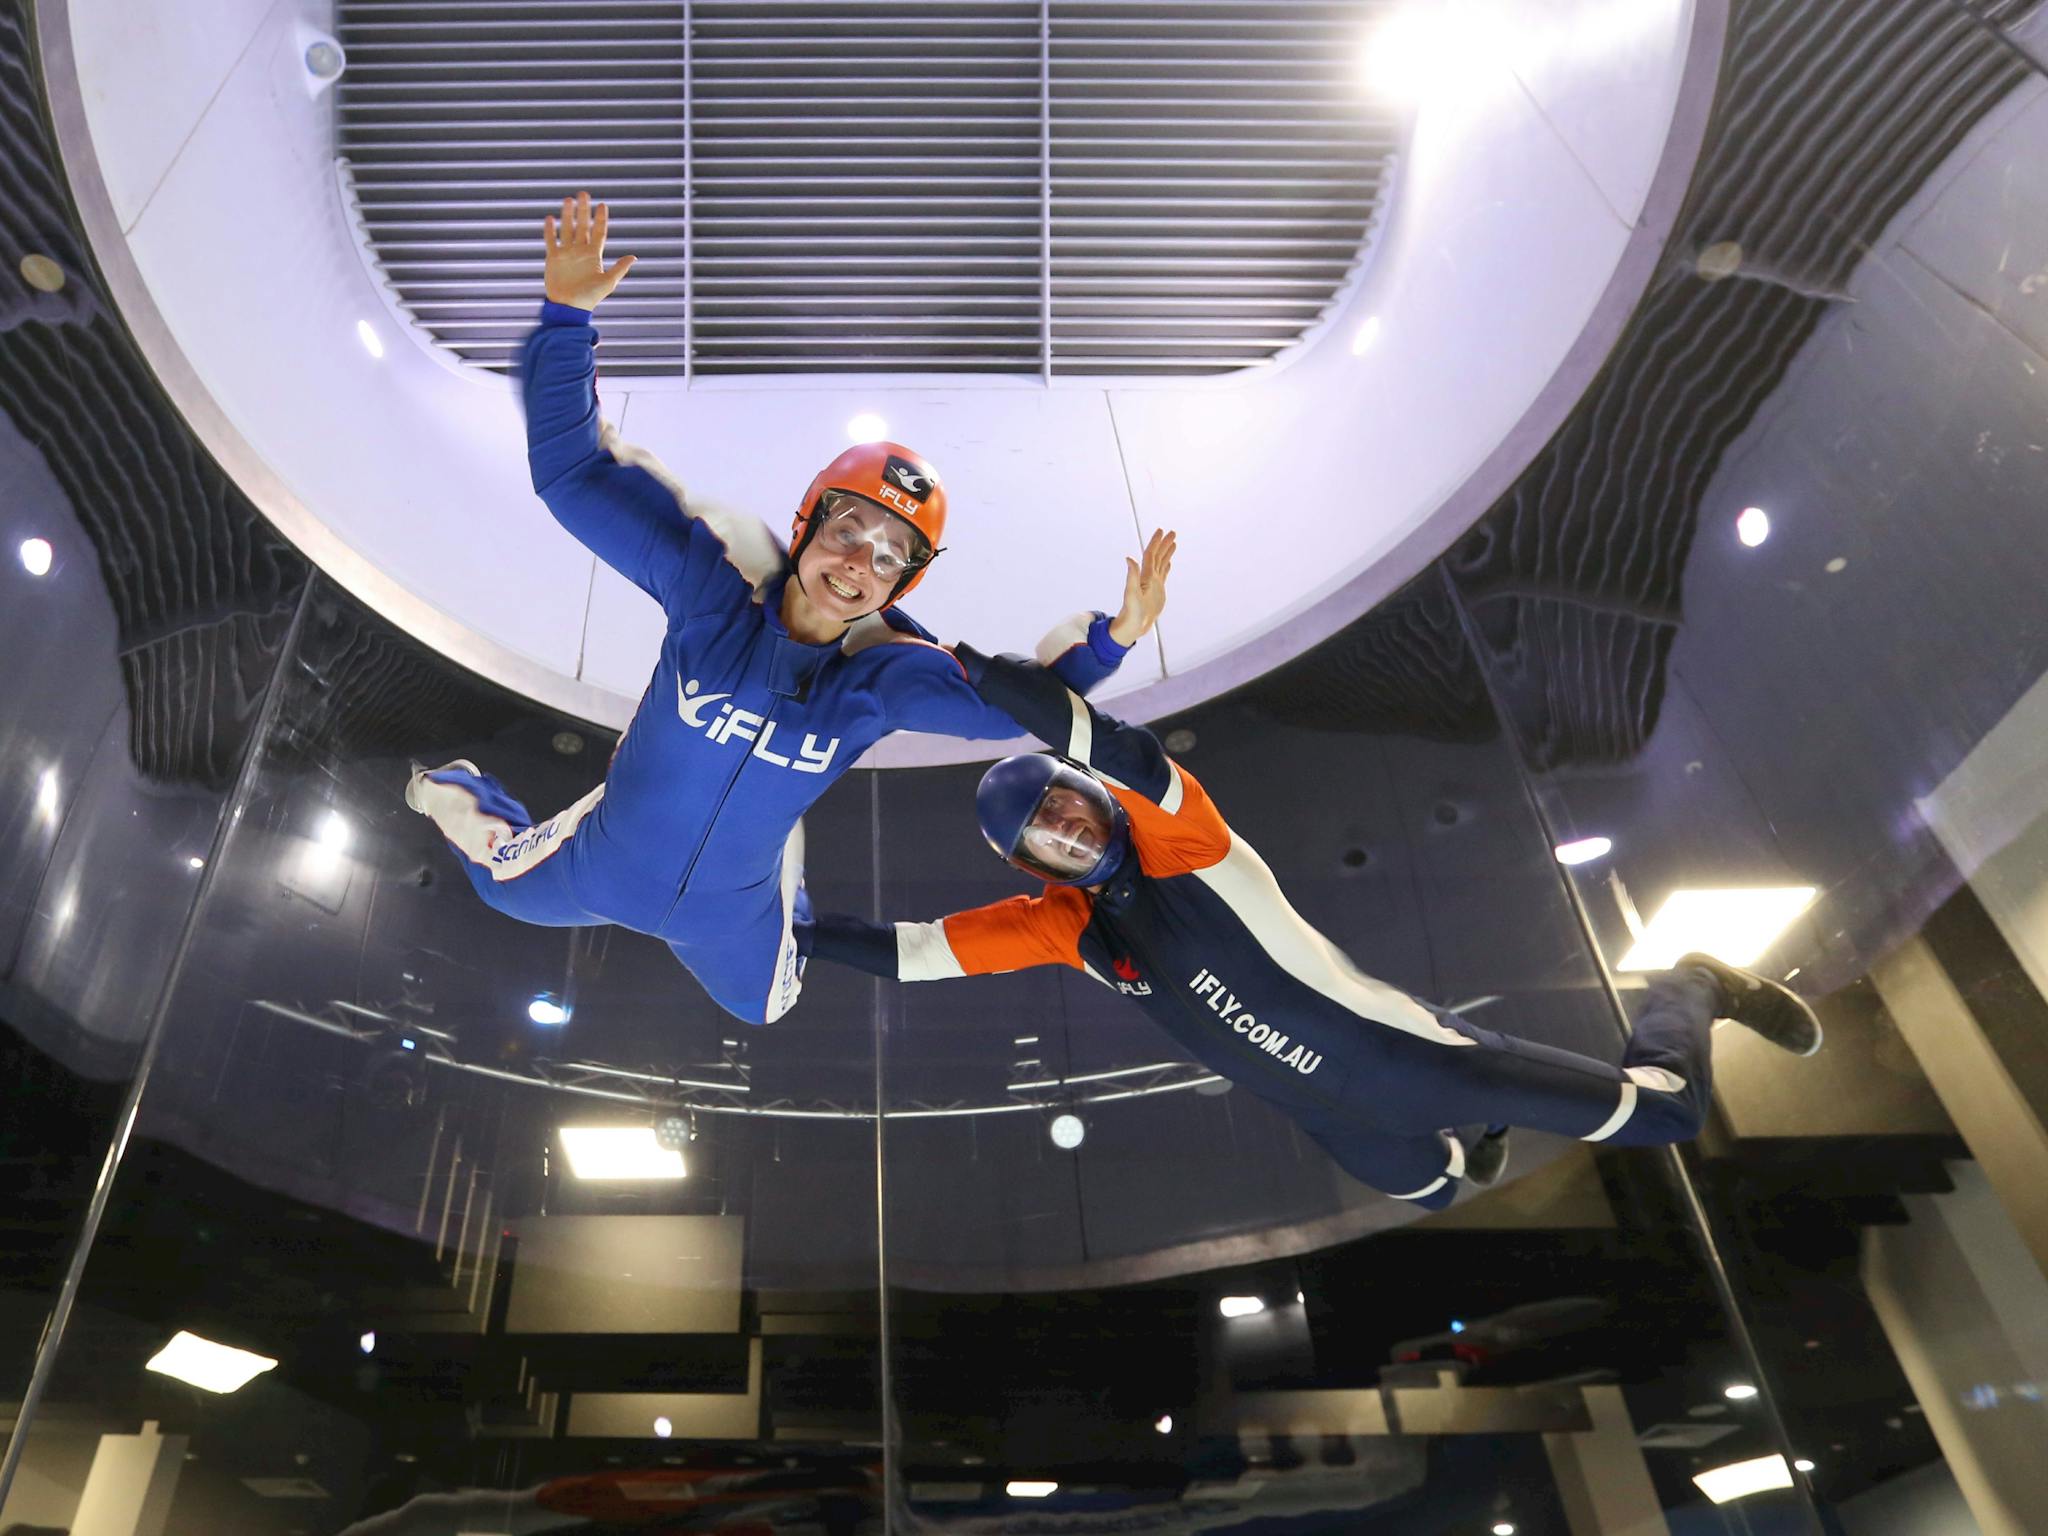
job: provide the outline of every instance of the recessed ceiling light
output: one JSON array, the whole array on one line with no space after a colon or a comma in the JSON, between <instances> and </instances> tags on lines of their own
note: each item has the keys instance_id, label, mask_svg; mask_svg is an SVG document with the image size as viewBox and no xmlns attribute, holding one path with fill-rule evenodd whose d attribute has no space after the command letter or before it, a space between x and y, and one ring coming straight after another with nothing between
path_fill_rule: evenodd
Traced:
<instances>
[{"instance_id":1,"label":"recessed ceiling light","mask_svg":"<svg viewBox=\"0 0 2048 1536\"><path fill-rule=\"evenodd\" d=\"M1611 852L1613 844L1610 838L1595 836L1558 845L1553 851L1559 863L1569 866L1574 866L1597 860Z\"/></svg>"},{"instance_id":2,"label":"recessed ceiling light","mask_svg":"<svg viewBox=\"0 0 2048 1536\"><path fill-rule=\"evenodd\" d=\"M1804 1473L1809 1473L1815 1470L1815 1463L1809 1459L1801 1458L1793 1462L1794 1470Z\"/></svg>"},{"instance_id":3,"label":"recessed ceiling light","mask_svg":"<svg viewBox=\"0 0 2048 1536\"><path fill-rule=\"evenodd\" d=\"M1351 349L1353 356L1362 355L1370 349L1376 341L1381 329L1381 319L1377 316L1371 316L1362 322L1353 339Z\"/></svg>"},{"instance_id":4,"label":"recessed ceiling light","mask_svg":"<svg viewBox=\"0 0 2048 1536\"><path fill-rule=\"evenodd\" d=\"M240 1389L256 1376L276 1368L278 1360L214 1342L182 1330L145 1364L147 1370L172 1377L204 1390L224 1394Z\"/></svg>"},{"instance_id":5,"label":"recessed ceiling light","mask_svg":"<svg viewBox=\"0 0 2048 1536\"><path fill-rule=\"evenodd\" d=\"M32 537L22 542L19 547L19 557L24 567L31 575L39 577L47 574L52 567L54 550L49 541L40 537Z\"/></svg>"},{"instance_id":6,"label":"recessed ceiling light","mask_svg":"<svg viewBox=\"0 0 2048 1536\"><path fill-rule=\"evenodd\" d=\"M687 1171L682 1152L659 1145L652 1127L598 1126L594 1127L562 1127L559 1134L574 1175L589 1181L672 1180L686 1177Z\"/></svg>"},{"instance_id":7,"label":"recessed ceiling light","mask_svg":"<svg viewBox=\"0 0 2048 1536\"><path fill-rule=\"evenodd\" d=\"M660 1438L670 1438L673 1432L673 1423L667 1416L657 1416L653 1422L653 1430L655 1435Z\"/></svg>"},{"instance_id":8,"label":"recessed ceiling light","mask_svg":"<svg viewBox=\"0 0 2048 1536\"><path fill-rule=\"evenodd\" d=\"M551 1027L565 1024L570 1016L570 1010L557 998L550 994L541 994L534 997L528 1005L529 1020L538 1025Z\"/></svg>"},{"instance_id":9,"label":"recessed ceiling light","mask_svg":"<svg viewBox=\"0 0 2048 1536\"><path fill-rule=\"evenodd\" d=\"M1174 1422L1170 1414L1162 1414L1155 1422L1153 1426L1156 1432L1162 1435L1171 1434Z\"/></svg>"},{"instance_id":10,"label":"recessed ceiling light","mask_svg":"<svg viewBox=\"0 0 2048 1536\"><path fill-rule=\"evenodd\" d=\"M356 332L362 345L373 359L381 359L385 354L384 345L379 334L367 319L357 321Z\"/></svg>"},{"instance_id":11,"label":"recessed ceiling light","mask_svg":"<svg viewBox=\"0 0 2048 1536\"><path fill-rule=\"evenodd\" d=\"M1492 1536L1516 1536L1517 1528L1512 1522L1503 1521L1495 1523L1492 1527Z\"/></svg>"},{"instance_id":12,"label":"recessed ceiling light","mask_svg":"<svg viewBox=\"0 0 2048 1536\"><path fill-rule=\"evenodd\" d=\"M1006 1483L1005 1490L1009 1496L1021 1498L1042 1498L1050 1496L1058 1490L1059 1484L1054 1481L1013 1480Z\"/></svg>"},{"instance_id":13,"label":"recessed ceiling light","mask_svg":"<svg viewBox=\"0 0 2048 1536\"><path fill-rule=\"evenodd\" d=\"M1758 1387L1747 1383L1735 1383L1724 1388L1724 1396L1731 1401L1744 1401L1755 1398L1758 1394Z\"/></svg>"},{"instance_id":14,"label":"recessed ceiling light","mask_svg":"<svg viewBox=\"0 0 2048 1536\"><path fill-rule=\"evenodd\" d=\"M1219 1301L1219 1310L1225 1318L1234 1318L1255 1315L1265 1311L1265 1303L1261 1298L1254 1296L1226 1296Z\"/></svg>"},{"instance_id":15,"label":"recessed ceiling light","mask_svg":"<svg viewBox=\"0 0 2048 1536\"><path fill-rule=\"evenodd\" d=\"M1652 917L1617 968L1626 971L1652 971L1668 969L1687 952L1705 952L1730 965L1749 967L1762 957L1817 896L1817 888L1801 886L1784 888L1681 890L1673 893Z\"/></svg>"},{"instance_id":16,"label":"recessed ceiling light","mask_svg":"<svg viewBox=\"0 0 2048 1536\"><path fill-rule=\"evenodd\" d=\"M1751 506L1743 510L1737 517L1736 526L1738 537L1745 546L1755 547L1767 541L1771 531L1771 521L1765 510L1759 507Z\"/></svg>"},{"instance_id":17,"label":"recessed ceiling light","mask_svg":"<svg viewBox=\"0 0 2048 1536\"><path fill-rule=\"evenodd\" d=\"M1071 1114L1061 1114L1053 1119L1049 1128L1049 1134L1055 1145L1065 1150L1071 1150L1081 1145L1085 1135L1085 1125L1078 1116Z\"/></svg>"},{"instance_id":18,"label":"recessed ceiling light","mask_svg":"<svg viewBox=\"0 0 2048 1536\"><path fill-rule=\"evenodd\" d=\"M345 817L339 812L329 811L320 823L316 833L316 841L323 847L335 852L345 851L351 840L351 829Z\"/></svg>"},{"instance_id":19,"label":"recessed ceiling light","mask_svg":"<svg viewBox=\"0 0 2048 1536\"><path fill-rule=\"evenodd\" d=\"M1692 1480L1711 1501L1718 1505L1758 1492L1794 1486L1790 1468L1781 1454L1767 1456L1712 1469L1695 1475Z\"/></svg>"},{"instance_id":20,"label":"recessed ceiling light","mask_svg":"<svg viewBox=\"0 0 2048 1536\"><path fill-rule=\"evenodd\" d=\"M194 871L202 870L205 866L205 862L204 858L196 855L188 858L187 863L189 868Z\"/></svg>"},{"instance_id":21,"label":"recessed ceiling light","mask_svg":"<svg viewBox=\"0 0 2048 1536\"><path fill-rule=\"evenodd\" d=\"M857 414L848 421L845 428L848 439L855 444L861 444L882 441L888 437L888 424L881 415L871 412L863 412Z\"/></svg>"},{"instance_id":22,"label":"recessed ceiling light","mask_svg":"<svg viewBox=\"0 0 2048 1536\"><path fill-rule=\"evenodd\" d=\"M373 1331L366 1331L359 1338L359 1351L366 1356L374 1353L377 1342L377 1334Z\"/></svg>"}]
</instances>

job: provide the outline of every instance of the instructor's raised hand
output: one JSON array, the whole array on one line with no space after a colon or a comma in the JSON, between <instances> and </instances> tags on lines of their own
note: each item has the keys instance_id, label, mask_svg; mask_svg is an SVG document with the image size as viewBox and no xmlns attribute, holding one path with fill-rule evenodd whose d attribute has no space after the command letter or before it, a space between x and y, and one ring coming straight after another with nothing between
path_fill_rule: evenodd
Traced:
<instances>
[{"instance_id":1,"label":"instructor's raised hand","mask_svg":"<svg viewBox=\"0 0 2048 1536\"><path fill-rule=\"evenodd\" d=\"M618 258L608 269L604 264L603 251L608 223L608 209L604 203L593 204L586 190L563 200L559 217L551 215L544 220L546 297L553 302L591 311L615 289L637 259L630 255Z\"/></svg>"},{"instance_id":2,"label":"instructor's raised hand","mask_svg":"<svg viewBox=\"0 0 2048 1536\"><path fill-rule=\"evenodd\" d=\"M1118 644L1128 647L1151 630L1166 605L1166 584L1176 546L1177 534L1170 530L1155 530L1146 544L1141 561L1126 558L1127 572L1122 607L1109 626L1109 634Z\"/></svg>"}]
</instances>

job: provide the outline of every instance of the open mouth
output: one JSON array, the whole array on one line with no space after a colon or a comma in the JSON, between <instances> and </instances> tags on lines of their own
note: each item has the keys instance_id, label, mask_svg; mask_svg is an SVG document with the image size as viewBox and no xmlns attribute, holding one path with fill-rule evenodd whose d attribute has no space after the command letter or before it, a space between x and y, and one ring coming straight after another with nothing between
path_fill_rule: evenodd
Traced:
<instances>
[{"instance_id":1,"label":"open mouth","mask_svg":"<svg viewBox=\"0 0 2048 1536\"><path fill-rule=\"evenodd\" d=\"M862 595L858 589L850 586L833 576L827 573L824 580L829 590L836 596L846 601L858 601Z\"/></svg>"}]
</instances>

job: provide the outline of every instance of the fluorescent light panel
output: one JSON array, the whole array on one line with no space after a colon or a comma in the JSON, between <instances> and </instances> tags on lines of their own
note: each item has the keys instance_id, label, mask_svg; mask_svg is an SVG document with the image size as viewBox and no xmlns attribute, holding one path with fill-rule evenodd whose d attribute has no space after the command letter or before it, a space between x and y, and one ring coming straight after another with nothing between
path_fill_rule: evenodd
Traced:
<instances>
[{"instance_id":1,"label":"fluorescent light panel","mask_svg":"<svg viewBox=\"0 0 2048 1536\"><path fill-rule=\"evenodd\" d=\"M1769 950L1789 925L1811 905L1818 893L1813 886L1779 888L1678 890L1672 894L1648 923L1617 967L1624 971L1658 971L1668 969L1684 955L1699 950L1733 966L1752 966Z\"/></svg>"},{"instance_id":2,"label":"fluorescent light panel","mask_svg":"<svg viewBox=\"0 0 2048 1536\"><path fill-rule=\"evenodd\" d=\"M1263 1299L1253 1296L1226 1296L1219 1301L1219 1310L1224 1317L1231 1318L1255 1315L1266 1310Z\"/></svg>"},{"instance_id":3,"label":"fluorescent light panel","mask_svg":"<svg viewBox=\"0 0 2048 1536\"><path fill-rule=\"evenodd\" d=\"M1010 1497L1027 1498L1042 1498L1050 1496L1058 1490L1059 1483L1052 1481L1013 1480L1006 1483L1005 1491Z\"/></svg>"},{"instance_id":4,"label":"fluorescent light panel","mask_svg":"<svg viewBox=\"0 0 2048 1536\"><path fill-rule=\"evenodd\" d=\"M1767 1456L1712 1469L1695 1475L1692 1480L1713 1503L1720 1504L1760 1492L1794 1487L1791 1470L1781 1454Z\"/></svg>"},{"instance_id":5,"label":"fluorescent light panel","mask_svg":"<svg viewBox=\"0 0 2048 1536\"><path fill-rule=\"evenodd\" d=\"M682 1152L660 1146L651 1127L565 1126L558 1132L575 1177L592 1181L642 1181L682 1179L687 1172Z\"/></svg>"},{"instance_id":6,"label":"fluorescent light panel","mask_svg":"<svg viewBox=\"0 0 2048 1536\"><path fill-rule=\"evenodd\" d=\"M277 1367L278 1360L214 1342L182 1330L145 1364L148 1370L172 1377L204 1390L224 1394L238 1390L256 1376Z\"/></svg>"}]
</instances>

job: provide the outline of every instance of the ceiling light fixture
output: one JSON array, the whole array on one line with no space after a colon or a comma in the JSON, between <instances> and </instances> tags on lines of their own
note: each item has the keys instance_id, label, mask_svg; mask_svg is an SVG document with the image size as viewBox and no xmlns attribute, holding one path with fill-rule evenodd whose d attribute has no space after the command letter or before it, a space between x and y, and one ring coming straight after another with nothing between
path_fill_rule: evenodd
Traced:
<instances>
[{"instance_id":1,"label":"ceiling light fixture","mask_svg":"<svg viewBox=\"0 0 2048 1536\"><path fill-rule=\"evenodd\" d=\"M374 1353L377 1342L377 1334L373 1331L365 1331L358 1340L360 1352L366 1356Z\"/></svg>"},{"instance_id":2,"label":"ceiling light fixture","mask_svg":"<svg viewBox=\"0 0 2048 1536\"><path fill-rule=\"evenodd\" d=\"M1737 517L1736 526L1738 537L1745 546L1758 547L1767 540L1771 531L1771 520L1765 510L1759 507L1751 506L1743 510Z\"/></svg>"},{"instance_id":3,"label":"ceiling light fixture","mask_svg":"<svg viewBox=\"0 0 2048 1536\"><path fill-rule=\"evenodd\" d=\"M46 575L52 567L54 550L48 540L38 537L34 537L23 541L19 547L19 557L24 567L31 575L39 577Z\"/></svg>"},{"instance_id":4,"label":"ceiling light fixture","mask_svg":"<svg viewBox=\"0 0 2048 1536\"><path fill-rule=\"evenodd\" d=\"M661 1146L650 1126L564 1126L558 1132L574 1176L589 1181L677 1180L688 1176L682 1152Z\"/></svg>"},{"instance_id":5,"label":"ceiling light fixture","mask_svg":"<svg viewBox=\"0 0 2048 1536\"><path fill-rule=\"evenodd\" d=\"M1050 1124L1049 1133L1054 1144L1064 1150L1073 1150L1082 1144L1085 1134L1085 1125L1079 1117L1069 1112L1055 1117Z\"/></svg>"},{"instance_id":6,"label":"ceiling light fixture","mask_svg":"<svg viewBox=\"0 0 2048 1536\"><path fill-rule=\"evenodd\" d=\"M1724 1388L1724 1396L1731 1401L1745 1401L1755 1398L1758 1394L1758 1388L1752 1384L1744 1383L1735 1383Z\"/></svg>"},{"instance_id":7,"label":"ceiling light fixture","mask_svg":"<svg viewBox=\"0 0 2048 1536\"><path fill-rule=\"evenodd\" d=\"M256 1376L276 1368L278 1360L213 1342L182 1329L146 1363L145 1369L177 1379L204 1390L224 1394L238 1390Z\"/></svg>"},{"instance_id":8,"label":"ceiling light fixture","mask_svg":"<svg viewBox=\"0 0 2048 1536\"><path fill-rule=\"evenodd\" d=\"M1576 866L1602 858L1612 851L1613 844L1610 838L1596 836L1556 845L1554 853L1558 862L1567 866Z\"/></svg>"},{"instance_id":9,"label":"ceiling light fixture","mask_svg":"<svg viewBox=\"0 0 2048 1536\"><path fill-rule=\"evenodd\" d=\"M194 871L202 870L205 866L205 861L203 857L195 855L189 857L187 861L188 867Z\"/></svg>"},{"instance_id":10,"label":"ceiling light fixture","mask_svg":"<svg viewBox=\"0 0 2048 1536\"><path fill-rule=\"evenodd\" d=\"M888 424L881 415L871 412L861 412L852 417L846 424L845 430L849 441L855 444L863 444L881 441L888 437Z\"/></svg>"},{"instance_id":11,"label":"ceiling light fixture","mask_svg":"<svg viewBox=\"0 0 2048 1536\"><path fill-rule=\"evenodd\" d=\"M1793 1462L1793 1469L1802 1473L1810 1473L1815 1470L1815 1464L1811 1459L1799 1458Z\"/></svg>"},{"instance_id":12,"label":"ceiling light fixture","mask_svg":"<svg viewBox=\"0 0 2048 1536\"><path fill-rule=\"evenodd\" d=\"M333 852L338 853L346 850L351 840L351 829L345 817L339 812L329 811L322 820L316 832L316 840L319 845Z\"/></svg>"},{"instance_id":13,"label":"ceiling light fixture","mask_svg":"<svg viewBox=\"0 0 2048 1536\"><path fill-rule=\"evenodd\" d=\"M657 1437L665 1439L670 1438L673 1432L673 1423L667 1416L657 1416L653 1422L653 1431Z\"/></svg>"},{"instance_id":14,"label":"ceiling light fixture","mask_svg":"<svg viewBox=\"0 0 2048 1536\"><path fill-rule=\"evenodd\" d=\"M528 1015L530 1020L537 1025L553 1027L565 1024L571 1016L571 1010L553 994L543 993L535 996L528 1005Z\"/></svg>"},{"instance_id":15,"label":"ceiling light fixture","mask_svg":"<svg viewBox=\"0 0 2048 1536\"><path fill-rule=\"evenodd\" d=\"M1517 1527L1512 1522L1503 1521L1495 1523L1492 1527L1492 1536L1516 1536Z\"/></svg>"},{"instance_id":16,"label":"ceiling light fixture","mask_svg":"<svg viewBox=\"0 0 2048 1536\"><path fill-rule=\"evenodd\" d=\"M1775 1454L1716 1468L1694 1475L1692 1480L1711 1501L1718 1505L1755 1493L1794 1486L1790 1468L1782 1455Z\"/></svg>"},{"instance_id":17,"label":"ceiling light fixture","mask_svg":"<svg viewBox=\"0 0 2048 1536\"><path fill-rule=\"evenodd\" d=\"M1652 971L1668 969L1685 953L1704 952L1730 965L1752 967L1812 903L1819 892L1813 886L1682 890L1674 892L1652 917L1618 965L1622 971Z\"/></svg>"},{"instance_id":18,"label":"ceiling light fixture","mask_svg":"<svg viewBox=\"0 0 2048 1536\"><path fill-rule=\"evenodd\" d=\"M1255 1315L1263 1312L1267 1308L1262 1298L1254 1296L1225 1296L1219 1301L1219 1310L1225 1318L1236 1318Z\"/></svg>"},{"instance_id":19,"label":"ceiling light fixture","mask_svg":"<svg viewBox=\"0 0 2048 1536\"><path fill-rule=\"evenodd\" d=\"M1010 1497L1025 1498L1045 1498L1058 1491L1059 1485L1056 1481L1013 1480L1006 1483L1005 1491Z\"/></svg>"},{"instance_id":20,"label":"ceiling light fixture","mask_svg":"<svg viewBox=\"0 0 2048 1536\"><path fill-rule=\"evenodd\" d=\"M1162 1414L1155 1422L1153 1426L1156 1432L1162 1435L1166 1435L1172 1432L1174 1422L1171 1414Z\"/></svg>"},{"instance_id":21,"label":"ceiling light fixture","mask_svg":"<svg viewBox=\"0 0 2048 1536\"><path fill-rule=\"evenodd\" d=\"M367 319L360 319L356 325L356 332L362 345L373 359L382 359L385 354L384 345L379 334Z\"/></svg>"}]
</instances>

